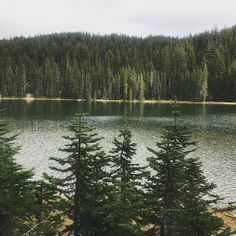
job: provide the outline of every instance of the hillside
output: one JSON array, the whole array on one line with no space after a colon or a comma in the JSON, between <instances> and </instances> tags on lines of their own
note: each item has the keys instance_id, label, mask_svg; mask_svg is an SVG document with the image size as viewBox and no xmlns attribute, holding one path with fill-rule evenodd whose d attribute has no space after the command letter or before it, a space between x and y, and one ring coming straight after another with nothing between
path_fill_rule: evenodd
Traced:
<instances>
[{"instance_id":1,"label":"hillside","mask_svg":"<svg viewBox=\"0 0 236 236\"><path fill-rule=\"evenodd\" d=\"M0 94L5 97L24 97L28 92L37 97L60 98L109 99L172 99L176 97L180 100L200 101L205 99L209 101L236 101L236 26L219 31L207 32L181 39L161 36L153 36L142 38L117 35L100 36L83 33L67 33L39 36L29 38L19 37L11 39L0 40Z\"/></svg>"}]
</instances>

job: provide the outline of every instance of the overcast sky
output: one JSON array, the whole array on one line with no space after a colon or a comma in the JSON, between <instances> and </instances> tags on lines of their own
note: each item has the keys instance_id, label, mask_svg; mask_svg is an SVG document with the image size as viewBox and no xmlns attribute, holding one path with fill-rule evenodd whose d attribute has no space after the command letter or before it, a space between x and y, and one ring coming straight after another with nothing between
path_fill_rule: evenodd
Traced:
<instances>
[{"instance_id":1,"label":"overcast sky","mask_svg":"<svg viewBox=\"0 0 236 236\"><path fill-rule=\"evenodd\" d=\"M185 36L191 33L195 33L213 29L216 25L219 29L236 24L236 0L0 0L0 38L7 38L15 36L32 36L36 34L45 34L59 32L86 32L103 34L118 33L141 36L154 35Z\"/></svg>"}]
</instances>

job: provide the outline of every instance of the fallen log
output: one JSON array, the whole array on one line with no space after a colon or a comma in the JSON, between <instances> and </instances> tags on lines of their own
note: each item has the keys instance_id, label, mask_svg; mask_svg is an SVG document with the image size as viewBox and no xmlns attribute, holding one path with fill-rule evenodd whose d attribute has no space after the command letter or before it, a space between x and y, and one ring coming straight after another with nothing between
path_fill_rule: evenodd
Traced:
<instances>
[{"instance_id":1,"label":"fallen log","mask_svg":"<svg viewBox=\"0 0 236 236\"><path fill-rule=\"evenodd\" d=\"M236 219L236 214L230 213L232 212L227 212L226 216L231 218Z\"/></svg>"}]
</instances>

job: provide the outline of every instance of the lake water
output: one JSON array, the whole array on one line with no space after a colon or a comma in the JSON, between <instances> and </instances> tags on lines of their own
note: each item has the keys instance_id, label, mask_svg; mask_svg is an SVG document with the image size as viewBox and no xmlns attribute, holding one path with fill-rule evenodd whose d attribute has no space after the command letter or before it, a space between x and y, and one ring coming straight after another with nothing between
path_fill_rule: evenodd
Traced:
<instances>
[{"instance_id":1,"label":"lake water","mask_svg":"<svg viewBox=\"0 0 236 236\"><path fill-rule=\"evenodd\" d=\"M146 164L146 159L150 154L145 147L155 147L155 143L160 139L161 131L164 125L171 120L172 105L165 104L114 103L59 101L35 101L28 103L25 101L0 101L0 107L6 108L6 114L4 118L9 121L10 126L20 132L17 142L22 147L17 157L18 162L25 167L35 169L36 177L39 179L43 172L49 172L48 156L61 156L64 154L57 150L63 146L65 142L62 137L62 135L68 134L67 126L71 117L78 112L85 112L90 114L88 120L96 125L99 134L105 138L101 141L107 152L112 148L112 140L114 136L118 134L118 129L125 125L129 127L133 133L133 139L138 145L137 154L134 161L142 164ZM226 199L222 203L230 201L236 201L236 106L226 105L181 105L179 108L185 120L194 131L194 139L198 141L196 154L203 163L203 169L205 174L209 180L217 184L216 192Z\"/></svg>"}]
</instances>

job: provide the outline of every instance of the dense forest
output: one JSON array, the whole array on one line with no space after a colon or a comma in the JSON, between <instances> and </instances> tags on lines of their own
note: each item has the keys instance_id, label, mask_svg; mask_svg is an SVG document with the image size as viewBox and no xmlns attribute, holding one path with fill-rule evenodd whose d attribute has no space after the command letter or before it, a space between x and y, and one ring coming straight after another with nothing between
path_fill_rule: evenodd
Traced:
<instances>
[{"instance_id":1,"label":"dense forest","mask_svg":"<svg viewBox=\"0 0 236 236\"><path fill-rule=\"evenodd\" d=\"M121 35L115 35L102 36L83 33L65 33L31 37L30 38L18 37L10 39L0 40L0 94L4 97L24 97L29 93L35 97L88 99L123 99L127 100L140 99L171 99L176 98L182 100L236 101L236 26L219 31L215 30L183 38L175 38L160 36L152 36L144 38L132 37Z\"/></svg>"}]
</instances>

